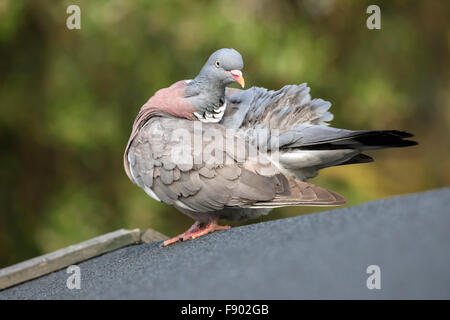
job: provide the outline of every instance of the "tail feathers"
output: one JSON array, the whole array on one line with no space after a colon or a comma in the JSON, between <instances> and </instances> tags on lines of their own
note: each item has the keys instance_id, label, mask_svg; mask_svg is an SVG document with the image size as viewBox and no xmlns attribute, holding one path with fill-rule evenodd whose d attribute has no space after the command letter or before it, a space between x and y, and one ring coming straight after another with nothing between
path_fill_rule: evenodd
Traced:
<instances>
[{"instance_id":1,"label":"tail feathers","mask_svg":"<svg viewBox=\"0 0 450 320\"><path fill-rule=\"evenodd\" d=\"M367 155L360 153L362 154L358 154L350 159L337 165L346 165L353 164L366 163L373 162L374 160L373 158Z\"/></svg>"},{"instance_id":2,"label":"tail feathers","mask_svg":"<svg viewBox=\"0 0 450 320\"><path fill-rule=\"evenodd\" d=\"M411 140L403 140L414 136L410 133L396 130L378 130L376 131L354 131L341 137L337 137L329 140L319 141L306 145L302 145L300 149L315 150L326 150L349 149L357 149L362 151L369 150L373 150L387 148L393 148L413 146L419 144L415 141Z\"/></svg>"},{"instance_id":3,"label":"tail feathers","mask_svg":"<svg viewBox=\"0 0 450 320\"><path fill-rule=\"evenodd\" d=\"M312 128L304 130L303 140L295 138L293 143L285 144L281 149L278 160L280 165L285 171L284 172L301 180L309 179L317 175L318 170L333 166L373 162L373 158L362 153L366 151L388 148L393 148L413 146L419 144L415 141L404 139L414 136L407 132L395 130L373 131L353 131L317 126Z\"/></svg>"},{"instance_id":4,"label":"tail feathers","mask_svg":"<svg viewBox=\"0 0 450 320\"><path fill-rule=\"evenodd\" d=\"M273 199L269 201L257 202L250 205L251 208L272 208L288 206L334 206L346 204L345 198L336 193L314 185L313 184L293 179L289 179L289 191L282 194L278 195Z\"/></svg>"}]
</instances>

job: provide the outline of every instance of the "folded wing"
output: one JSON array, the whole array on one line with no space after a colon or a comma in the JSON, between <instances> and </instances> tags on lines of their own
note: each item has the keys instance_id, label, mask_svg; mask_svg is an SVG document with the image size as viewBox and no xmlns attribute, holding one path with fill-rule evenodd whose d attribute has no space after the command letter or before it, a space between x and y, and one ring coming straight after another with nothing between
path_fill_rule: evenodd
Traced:
<instances>
[{"instance_id":1,"label":"folded wing","mask_svg":"<svg viewBox=\"0 0 450 320\"><path fill-rule=\"evenodd\" d=\"M128 153L130 171L135 182L150 195L179 209L202 213L216 211L229 207L268 208L290 205L337 205L346 202L341 196L308 183L287 177L263 154L253 146L232 133L226 131L223 126L216 124L206 124L199 122L166 117L154 117L143 126L131 144Z\"/></svg>"}]
</instances>

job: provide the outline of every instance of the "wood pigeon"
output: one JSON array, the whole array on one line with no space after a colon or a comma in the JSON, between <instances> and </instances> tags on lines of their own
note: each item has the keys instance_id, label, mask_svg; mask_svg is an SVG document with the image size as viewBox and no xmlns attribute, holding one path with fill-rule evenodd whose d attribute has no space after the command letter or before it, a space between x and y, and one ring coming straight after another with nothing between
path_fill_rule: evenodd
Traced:
<instances>
[{"instance_id":1,"label":"wood pigeon","mask_svg":"<svg viewBox=\"0 0 450 320\"><path fill-rule=\"evenodd\" d=\"M169 87L158 91L142 106L134 123L124 156L124 168L129 178L155 200L171 205L196 221L186 232L164 242L163 246L198 237L214 231L231 228L217 224L219 219L235 220L250 219L266 214L273 208L287 206L332 206L345 204L345 199L336 193L306 182L317 174L318 170L332 166L370 162L372 158L362 153L367 150L411 146L418 143L404 138L413 137L410 133L394 130L368 130L354 131L329 127L327 122L332 120L333 116L328 110L332 104L321 99L311 99L309 87L305 84L286 86L276 91L255 87L245 90L226 88L230 84L237 82L244 88L244 80L242 76L243 61L241 56L235 49L220 49L212 54L195 79L178 81Z\"/></svg>"}]
</instances>

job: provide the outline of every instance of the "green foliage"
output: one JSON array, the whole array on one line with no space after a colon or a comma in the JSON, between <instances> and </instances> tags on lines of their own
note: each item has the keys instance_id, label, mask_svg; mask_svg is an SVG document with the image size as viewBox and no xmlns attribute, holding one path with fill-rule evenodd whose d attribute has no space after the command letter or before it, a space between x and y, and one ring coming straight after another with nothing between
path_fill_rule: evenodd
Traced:
<instances>
[{"instance_id":1,"label":"green foliage","mask_svg":"<svg viewBox=\"0 0 450 320\"><path fill-rule=\"evenodd\" d=\"M445 1L381 1L381 30L367 30L367 1L174 1L120 0L102 1L0 0L0 138L2 151L0 161L0 267L10 264L120 228L154 228L171 236L182 231L193 221L168 206L153 201L127 179L122 167L122 155L134 119L141 105L158 89L179 80L194 77L211 52L222 47L233 47L241 52L245 61L244 75L248 86L260 86L277 89L286 84L307 82L312 88L312 96L332 101L335 119L332 125L352 129L385 129L392 128L414 132L421 145L414 148L376 152L376 163L327 169L312 182L343 194L351 205L374 199L449 185L450 68L449 64L450 36L448 21L449 3ZM66 25L66 7L75 3L81 7L81 30L67 30ZM255 222L322 210L316 208L283 208Z\"/></svg>"}]
</instances>

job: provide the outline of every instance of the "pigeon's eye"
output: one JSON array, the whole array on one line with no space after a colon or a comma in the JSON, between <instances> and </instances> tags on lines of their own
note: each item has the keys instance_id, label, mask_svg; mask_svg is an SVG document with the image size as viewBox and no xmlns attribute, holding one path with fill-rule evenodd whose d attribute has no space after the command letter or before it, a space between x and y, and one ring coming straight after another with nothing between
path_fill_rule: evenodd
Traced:
<instances>
[{"instance_id":1,"label":"pigeon's eye","mask_svg":"<svg viewBox=\"0 0 450 320\"><path fill-rule=\"evenodd\" d=\"M215 61L215 65L218 69L220 66L220 61L218 60Z\"/></svg>"}]
</instances>

